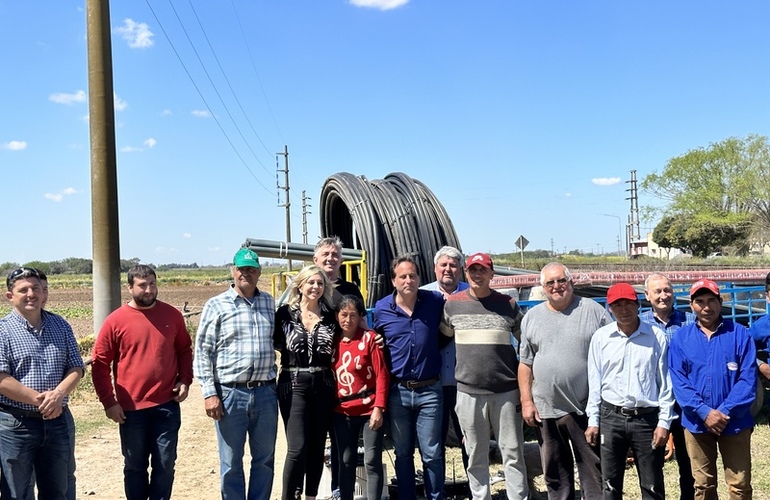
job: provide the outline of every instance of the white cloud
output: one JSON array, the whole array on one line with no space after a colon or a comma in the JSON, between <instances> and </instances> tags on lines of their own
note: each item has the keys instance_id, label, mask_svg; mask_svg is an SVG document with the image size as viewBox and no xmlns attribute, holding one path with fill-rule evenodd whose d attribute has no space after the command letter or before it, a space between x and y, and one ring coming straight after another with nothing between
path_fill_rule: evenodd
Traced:
<instances>
[{"instance_id":1,"label":"white cloud","mask_svg":"<svg viewBox=\"0 0 770 500\"><path fill-rule=\"evenodd\" d=\"M77 90L74 94L60 93L50 94L48 99L53 102L61 104L70 105L74 103L78 103L85 102L87 97L85 91L81 90Z\"/></svg>"},{"instance_id":2,"label":"white cloud","mask_svg":"<svg viewBox=\"0 0 770 500\"><path fill-rule=\"evenodd\" d=\"M173 247L169 247L159 246L155 248L155 253L163 254L176 253L177 249Z\"/></svg>"},{"instance_id":3,"label":"white cloud","mask_svg":"<svg viewBox=\"0 0 770 500\"><path fill-rule=\"evenodd\" d=\"M565 195L566 198L570 198L572 197L572 193L570 192L566 192Z\"/></svg>"},{"instance_id":4,"label":"white cloud","mask_svg":"<svg viewBox=\"0 0 770 500\"><path fill-rule=\"evenodd\" d=\"M210 247L209 246L208 251L213 252L219 252L221 249L221 247L217 246L213 246L215 247Z\"/></svg>"},{"instance_id":5,"label":"white cloud","mask_svg":"<svg viewBox=\"0 0 770 500\"><path fill-rule=\"evenodd\" d=\"M0 149L15 151L23 150L27 148L27 144L26 141L10 141L0 145Z\"/></svg>"},{"instance_id":6,"label":"white cloud","mask_svg":"<svg viewBox=\"0 0 770 500\"><path fill-rule=\"evenodd\" d=\"M146 23L138 23L129 18L124 19L123 26L115 28L116 33L120 34L124 40L126 40L130 48L148 48L154 45L153 34Z\"/></svg>"},{"instance_id":7,"label":"white cloud","mask_svg":"<svg viewBox=\"0 0 770 500\"><path fill-rule=\"evenodd\" d=\"M210 117L210 113L206 110L200 110L197 109L190 112L194 117L206 118Z\"/></svg>"},{"instance_id":8,"label":"white cloud","mask_svg":"<svg viewBox=\"0 0 770 500\"><path fill-rule=\"evenodd\" d=\"M603 178L594 178L591 180L592 184L600 186L608 186L615 185L621 182L620 177L605 177Z\"/></svg>"},{"instance_id":9,"label":"white cloud","mask_svg":"<svg viewBox=\"0 0 770 500\"><path fill-rule=\"evenodd\" d=\"M58 193L46 193L42 196L47 199L57 203L62 201L65 195L67 196L78 193L78 191L71 187L67 187Z\"/></svg>"},{"instance_id":10,"label":"white cloud","mask_svg":"<svg viewBox=\"0 0 770 500\"><path fill-rule=\"evenodd\" d=\"M350 4L358 7L375 8L383 11L397 8L407 4L410 0L349 0Z\"/></svg>"},{"instance_id":11,"label":"white cloud","mask_svg":"<svg viewBox=\"0 0 770 500\"><path fill-rule=\"evenodd\" d=\"M190 239L192 237L191 233L187 232L183 233L183 238L188 239Z\"/></svg>"},{"instance_id":12,"label":"white cloud","mask_svg":"<svg viewBox=\"0 0 770 500\"><path fill-rule=\"evenodd\" d=\"M165 109L161 111L161 116L168 116L172 115L172 111L169 109Z\"/></svg>"},{"instance_id":13,"label":"white cloud","mask_svg":"<svg viewBox=\"0 0 770 500\"><path fill-rule=\"evenodd\" d=\"M125 146L120 148L120 152L125 153L141 152L143 149L137 147L129 146Z\"/></svg>"},{"instance_id":14,"label":"white cloud","mask_svg":"<svg viewBox=\"0 0 770 500\"><path fill-rule=\"evenodd\" d=\"M128 106L127 102L125 101L116 94L114 94L114 107L115 111L121 111L125 110Z\"/></svg>"},{"instance_id":15,"label":"white cloud","mask_svg":"<svg viewBox=\"0 0 770 500\"><path fill-rule=\"evenodd\" d=\"M149 138L144 141L144 145L149 148L153 148L157 143L157 141L153 138Z\"/></svg>"}]
</instances>

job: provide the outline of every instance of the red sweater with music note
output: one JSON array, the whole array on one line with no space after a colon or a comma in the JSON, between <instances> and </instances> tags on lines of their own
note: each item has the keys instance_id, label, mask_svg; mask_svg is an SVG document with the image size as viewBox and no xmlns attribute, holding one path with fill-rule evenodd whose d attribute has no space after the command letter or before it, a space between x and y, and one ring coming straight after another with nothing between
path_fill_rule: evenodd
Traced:
<instances>
[{"instance_id":1,"label":"red sweater with music note","mask_svg":"<svg viewBox=\"0 0 770 500\"><path fill-rule=\"evenodd\" d=\"M343 399L351 395L360 394L364 396L340 402L336 407L334 411L350 416L370 415L376 406L385 409L388 395L390 376L382 351L375 342L375 333L359 328L354 337L349 340L339 335L335 342L335 349L332 360L332 366L337 384L336 396Z\"/></svg>"}]
</instances>

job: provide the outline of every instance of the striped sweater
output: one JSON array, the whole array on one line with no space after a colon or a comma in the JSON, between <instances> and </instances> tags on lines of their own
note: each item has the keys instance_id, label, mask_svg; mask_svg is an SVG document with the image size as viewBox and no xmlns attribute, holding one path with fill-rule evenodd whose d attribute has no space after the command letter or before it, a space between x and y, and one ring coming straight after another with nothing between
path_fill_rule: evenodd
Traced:
<instances>
[{"instance_id":1,"label":"striped sweater","mask_svg":"<svg viewBox=\"0 0 770 500\"><path fill-rule=\"evenodd\" d=\"M520 337L520 325L523 314L517 302L511 297L492 290L490 295L481 299L471 296L470 290L447 297L440 331L448 336L454 336L457 354L456 358L455 375L459 391L472 394L486 394L507 392L518 389L517 373L518 367L517 355L512 342L512 334L518 341Z\"/></svg>"}]
</instances>

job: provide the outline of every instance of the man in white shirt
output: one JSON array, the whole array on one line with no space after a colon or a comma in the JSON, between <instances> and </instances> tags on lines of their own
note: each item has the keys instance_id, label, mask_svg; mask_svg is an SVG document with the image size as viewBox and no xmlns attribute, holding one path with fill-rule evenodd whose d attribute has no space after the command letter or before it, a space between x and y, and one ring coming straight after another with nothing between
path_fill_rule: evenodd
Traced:
<instances>
[{"instance_id":1,"label":"man in white shirt","mask_svg":"<svg viewBox=\"0 0 770 500\"><path fill-rule=\"evenodd\" d=\"M663 500L665 496L663 469L665 446L673 413L674 401L668 367L668 347L665 333L659 328L643 322L639 319L637 293L629 283L619 283L610 287L607 294L607 304L616 321L597 330L591 341L588 360L589 396L586 412L588 416L588 427L585 433L588 444L601 444L601 463L604 500L622 500L623 479L628 448L633 450L643 499Z\"/></svg>"}]
</instances>

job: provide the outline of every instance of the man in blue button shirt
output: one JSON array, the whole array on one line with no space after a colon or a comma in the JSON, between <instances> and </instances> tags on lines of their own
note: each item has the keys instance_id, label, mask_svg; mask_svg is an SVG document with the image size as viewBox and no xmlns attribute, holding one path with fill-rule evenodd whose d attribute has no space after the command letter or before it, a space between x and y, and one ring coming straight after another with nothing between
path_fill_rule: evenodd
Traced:
<instances>
[{"instance_id":1,"label":"man in blue button shirt","mask_svg":"<svg viewBox=\"0 0 770 500\"><path fill-rule=\"evenodd\" d=\"M395 292L377 302L374 311L374 330L384 337L389 354L388 360L392 384L390 390L387 410L396 456L395 462L399 500L416 500L414 457L415 439L419 448L425 472L424 477L425 497L432 500L443 499L444 473L443 446L441 439L441 421L443 406L442 388L439 375L441 370L441 358L439 348L439 325L443 315L444 299L441 293L418 289L420 280L416 263L411 257L402 256L395 259L391 267L391 276Z\"/></svg>"},{"instance_id":2,"label":"man in blue button shirt","mask_svg":"<svg viewBox=\"0 0 770 500\"><path fill-rule=\"evenodd\" d=\"M717 499L717 449L721 454L725 472L725 479L732 499L752 499L751 474L751 435L754 423L750 411L755 395L756 382L755 347L748 330L721 315L722 300L717 283L704 279L692 284L690 291L691 308L697 317L697 322L681 328L672 338L669 351L669 363L675 397L682 409L682 423L695 482L695 499Z\"/></svg>"}]
</instances>

